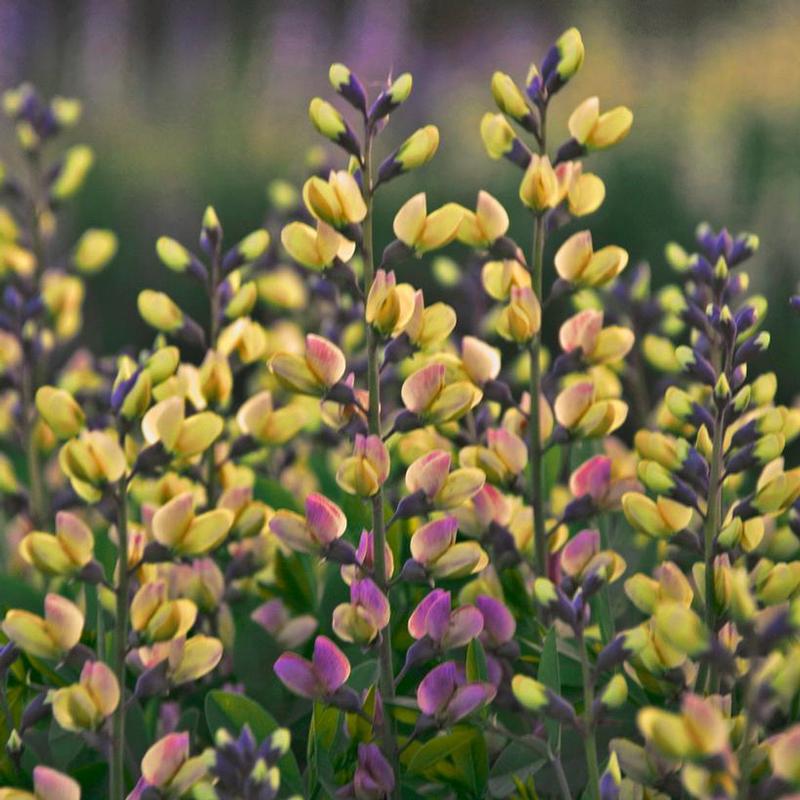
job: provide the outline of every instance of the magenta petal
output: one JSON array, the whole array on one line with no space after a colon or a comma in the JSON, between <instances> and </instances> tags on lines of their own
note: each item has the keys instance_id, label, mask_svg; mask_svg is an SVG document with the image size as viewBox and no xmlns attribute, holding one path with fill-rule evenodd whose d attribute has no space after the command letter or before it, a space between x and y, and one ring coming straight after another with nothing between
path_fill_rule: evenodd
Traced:
<instances>
[{"instance_id":1,"label":"magenta petal","mask_svg":"<svg viewBox=\"0 0 800 800\"><path fill-rule=\"evenodd\" d=\"M570 490L575 497L589 495L596 500L601 499L608 489L611 479L611 460L608 456L599 455L591 458L585 462L573 472L570 478Z\"/></svg>"},{"instance_id":2,"label":"magenta petal","mask_svg":"<svg viewBox=\"0 0 800 800\"><path fill-rule=\"evenodd\" d=\"M417 701L421 711L430 716L435 716L446 707L456 688L456 666L454 662L448 661L432 669L422 680L417 690Z\"/></svg>"},{"instance_id":3,"label":"magenta petal","mask_svg":"<svg viewBox=\"0 0 800 800\"><path fill-rule=\"evenodd\" d=\"M358 764L354 778L357 797L369 797L382 798L391 793L395 786L395 778L392 768L377 745L361 743L358 747Z\"/></svg>"},{"instance_id":4,"label":"magenta petal","mask_svg":"<svg viewBox=\"0 0 800 800\"><path fill-rule=\"evenodd\" d=\"M516 628L516 623L511 613L503 603L488 595L479 595L475 600L475 604L483 616L484 620L484 632L491 646L497 646L509 641L513 638Z\"/></svg>"},{"instance_id":5,"label":"magenta petal","mask_svg":"<svg viewBox=\"0 0 800 800\"><path fill-rule=\"evenodd\" d=\"M350 664L344 653L337 647L335 643L325 636L318 636L315 641L313 656L313 666L319 680L327 693L331 694L343 685L350 674Z\"/></svg>"},{"instance_id":6,"label":"magenta petal","mask_svg":"<svg viewBox=\"0 0 800 800\"><path fill-rule=\"evenodd\" d=\"M597 530L585 529L572 538L564 547L561 553L561 569L568 575L574 577L579 575L594 555L599 551L600 543L600 536Z\"/></svg>"},{"instance_id":7,"label":"magenta petal","mask_svg":"<svg viewBox=\"0 0 800 800\"><path fill-rule=\"evenodd\" d=\"M442 589L434 589L423 598L411 614L408 621L408 630L411 636L416 639L420 639L428 633L426 621L429 612L431 608L446 592Z\"/></svg>"},{"instance_id":8,"label":"magenta petal","mask_svg":"<svg viewBox=\"0 0 800 800\"><path fill-rule=\"evenodd\" d=\"M431 605L429 609L425 620L426 632L434 642L439 643L444 639L449 629L451 613L451 599L450 592L444 591Z\"/></svg>"},{"instance_id":9,"label":"magenta petal","mask_svg":"<svg viewBox=\"0 0 800 800\"><path fill-rule=\"evenodd\" d=\"M453 723L465 717L481 706L491 701L496 693L495 687L488 683L472 683L459 687L454 694L447 707L446 716L448 722Z\"/></svg>"},{"instance_id":10,"label":"magenta petal","mask_svg":"<svg viewBox=\"0 0 800 800\"><path fill-rule=\"evenodd\" d=\"M417 529L412 536L410 544L412 557L423 565L430 564L439 558L454 544L458 528L458 520L452 516L447 516L427 523Z\"/></svg>"},{"instance_id":11,"label":"magenta petal","mask_svg":"<svg viewBox=\"0 0 800 800\"><path fill-rule=\"evenodd\" d=\"M390 609L389 602L385 595L371 579L358 580L351 583L351 603L362 606L369 614L380 631L389 624L390 616Z\"/></svg>"},{"instance_id":12,"label":"magenta petal","mask_svg":"<svg viewBox=\"0 0 800 800\"><path fill-rule=\"evenodd\" d=\"M324 691L322 687L312 664L295 653L288 652L281 655L276 661L273 668L276 674L281 681L289 690L298 695L310 699L320 698Z\"/></svg>"},{"instance_id":13,"label":"magenta petal","mask_svg":"<svg viewBox=\"0 0 800 800\"><path fill-rule=\"evenodd\" d=\"M305 508L307 525L321 544L325 545L341 537L345 531L347 524L347 520L342 510L334 503L322 495L315 493L310 493L306 499Z\"/></svg>"}]
</instances>

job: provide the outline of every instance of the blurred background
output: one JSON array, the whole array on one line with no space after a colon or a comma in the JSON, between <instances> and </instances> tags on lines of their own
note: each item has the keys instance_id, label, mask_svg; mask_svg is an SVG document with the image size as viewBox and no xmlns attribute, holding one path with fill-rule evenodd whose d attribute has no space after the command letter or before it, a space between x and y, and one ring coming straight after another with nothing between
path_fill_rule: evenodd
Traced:
<instances>
[{"instance_id":1,"label":"blurred background","mask_svg":"<svg viewBox=\"0 0 800 800\"><path fill-rule=\"evenodd\" d=\"M381 143L387 150L420 124L439 125L443 141L435 161L421 172L390 184L379 203L380 242L388 242L392 215L412 191L427 190L431 201L455 200L471 205L480 186L502 199L512 213L512 232L527 248L529 219L515 199L521 174L509 164L489 161L477 131L481 115L492 108L488 79L499 68L523 82L530 60L539 61L554 37L571 24L581 28L587 51L584 69L559 98L550 131L554 144L566 137L566 116L586 96L598 93L605 108L624 102L636 115L630 139L588 166L607 182L607 202L590 221L597 244L616 243L628 249L633 260L649 260L656 285L668 279L662 252L670 238L689 246L699 220L758 233L762 246L750 269L753 288L769 296L772 347L763 365L780 373L782 402L800 392L798 322L789 315L787 296L800 282L798 226L800 214L800 2L703 2L632 0L569 2L458 0L275 1L251 0L0 0L0 89L31 79L46 94L60 93L84 100L84 120L73 136L95 148L97 163L74 211L75 225L111 227L121 236L120 252L110 269L90 282L85 337L102 353L132 341L143 344L152 336L136 315L135 296L142 287L173 287L176 279L157 264L153 242L162 233L195 243L204 206L215 205L231 243L261 223L266 206L266 185L276 177L301 182L306 172L304 150L320 141L307 120L307 103L313 95L332 96L326 72L331 61L343 60L374 88L391 72L412 71L415 91ZM408 266L408 279L425 283L426 264ZM3 159L13 147L10 125L0 131Z\"/></svg>"}]
</instances>

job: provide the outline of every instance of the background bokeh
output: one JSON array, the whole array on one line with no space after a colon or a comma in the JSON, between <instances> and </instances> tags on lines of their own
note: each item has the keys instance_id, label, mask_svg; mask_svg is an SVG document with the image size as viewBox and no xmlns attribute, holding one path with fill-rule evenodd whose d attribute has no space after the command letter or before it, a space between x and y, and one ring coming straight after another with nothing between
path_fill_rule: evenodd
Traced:
<instances>
[{"instance_id":1,"label":"background bokeh","mask_svg":"<svg viewBox=\"0 0 800 800\"><path fill-rule=\"evenodd\" d=\"M98 162L74 212L76 225L112 227L121 237L120 253L110 269L91 283L86 332L89 343L104 353L151 337L135 312L135 294L145 286L163 288L171 282L155 258L153 243L162 232L194 242L205 204L215 204L231 242L260 223L266 206L265 186L275 177L303 180L305 148L319 142L305 115L310 96L331 93L326 78L329 62L341 59L375 86L391 71L413 71L415 92L388 135L399 138L425 121L440 126L443 143L435 162L413 178L414 190L426 189L434 201L454 199L470 205L479 187L487 188L513 208L512 231L526 242L526 215L514 200L520 175L511 165L489 161L478 138L478 119L492 104L488 86L492 70L503 69L523 81L530 59L538 59L562 28L579 25L588 51L583 72L567 89L551 129L555 142L564 136L567 110L589 94L599 94L604 105L627 104L635 111L634 130L625 145L612 151L597 167L607 184L607 202L590 223L600 244L612 241L651 263L656 284L667 279L661 251L670 238L689 244L697 221L755 231L763 245L751 268L752 286L769 296L773 345L764 366L779 370L784 403L800 391L797 326L789 314L785 298L800 282L800 55L800 5L796 2L652 2L648 0L557 2L463 0L327 2L236 0L0 0L0 88L31 79L45 92L79 96L85 101L85 118L76 135L96 149ZM379 210L379 224L388 239L392 215L413 187L400 179L388 187ZM426 283L425 263L408 267L411 281ZM10 128L3 127L0 137L4 158L10 147Z\"/></svg>"}]
</instances>

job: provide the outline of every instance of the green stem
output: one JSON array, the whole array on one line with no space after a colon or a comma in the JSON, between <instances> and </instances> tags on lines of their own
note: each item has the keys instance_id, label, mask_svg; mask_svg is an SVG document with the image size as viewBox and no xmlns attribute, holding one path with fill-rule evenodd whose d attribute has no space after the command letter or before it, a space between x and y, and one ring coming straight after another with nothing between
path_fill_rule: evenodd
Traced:
<instances>
[{"instance_id":1,"label":"green stem","mask_svg":"<svg viewBox=\"0 0 800 800\"><path fill-rule=\"evenodd\" d=\"M211 351L215 350L219 329L220 308L219 303L218 288L220 280L220 261L218 253L214 253L211 259L211 268L208 281L209 311L209 327L208 331L209 339L208 347ZM215 448L212 443L205 456L206 464L206 479L207 503L210 508L214 506L216 501L216 471Z\"/></svg>"},{"instance_id":2,"label":"green stem","mask_svg":"<svg viewBox=\"0 0 800 800\"><path fill-rule=\"evenodd\" d=\"M35 528L39 529L47 527L47 503L39 454L35 439L35 421L36 417L33 367L26 352L22 365L21 395L22 409L22 435L29 485L29 511L32 522Z\"/></svg>"},{"instance_id":3,"label":"green stem","mask_svg":"<svg viewBox=\"0 0 800 800\"><path fill-rule=\"evenodd\" d=\"M716 625L715 581L714 570L714 547L721 523L721 474L723 458L723 424L719 412L716 416L712 438L712 446L706 516L704 528L705 595L705 622L709 631L713 633ZM714 685L714 664L709 667L709 682Z\"/></svg>"},{"instance_id":4,"label":"green stem","mask_svg":"<svg viewBox=\"0 0 800 800\"><path fill-rule=\"evenodd\" d=\"M117 526L118 540L118 548L115 633L114 638L114 670L120 690L120 701L113 718L112 747L110 769L110 800L123 800L125 793L124 761L125 757L125 705L124 698L125 676L125 663L128 634L128 611L129 573L127 561L128 549L127 480L123 477L119 484L117 500L118 508Z\"/></svg>"},{"instance_id":5,"label":"green stem","mask_svg":"<svg viewBox=\"0 0 800 800\"><path fill-rule=\"evenodd\" d=\"M530 461L530 499L533 512L534 534L534 567L539 576L547 576L547 545L545 527L543 471L543 453L541 443L540 412L541 379L540 360L542 319L539 329L529 342L530 376L529 386L530 400L530 414L528 422ZM543 259L546 234L544 212L536 213L533 230L530 272L533 290L540 304L542 317L544 313L543 288ZM541 109L540 120L539 155L546 154L546 106Z\"/></svg>"},{"instance_id":6,"label":"green stem","mask_svg":"<svg viewBox=\"0 0 800 800\"><path fill-rule=\"evenodd\" d=\"M528 422L530 461L530 492L534 526L534 563L537 574L545 577L547 573L547 546L545 526L543 472L543 453L541 444L540 411L541 378L540 361L541 334L539 330L531 339L529 344L530 374L529 392L530 396L530 414ZM542 289L543 257L545 238L544 215L538 214L534 221L531 266L531 273L533 289L541 306L542 300Z\"/></svg>"},{"instance_id":7,"label":"green stem","mask_svg":"<svg viewBox=\"0 0 800 800\"><path fill-rule=\"evenodd\" d=\"M599 800L599 784L600 778L597 751L595 728L593 716L594 694L594 680L590 666L583 628L578 628L577 635L581 665L584 705L583 719L584 723L584 745L588 776L587 795L592 800Z\"/></svg>"},{"instance_id":8,"label":"green stem","mask_svg":"<svg viewBox=\"0 0 800 800\"><path fill-rule=\"evenodd\" d=\"M364 296L368 296L375 274L373 234L373 204L372 159L373 132L370 126L365 125L365 153L363 174L364 192L367 211L363 224ZM369 401L368 414L368 429L370 434L381 438L379 340L377 333L371 325L367 324L367 356ZM385 557L386 535L383 486L372 498L372 516L374 580L383 592L387 593L386 562ZM378 646L379 686L384 702L394 699L394 678L390 629L390 624L381 634ZM387 704L384 713L382 736L384 752L393 769L395 777L395 787L392 798L400 798L400 778L398 752L391 709Z\"/></svg>"}]
</instances>

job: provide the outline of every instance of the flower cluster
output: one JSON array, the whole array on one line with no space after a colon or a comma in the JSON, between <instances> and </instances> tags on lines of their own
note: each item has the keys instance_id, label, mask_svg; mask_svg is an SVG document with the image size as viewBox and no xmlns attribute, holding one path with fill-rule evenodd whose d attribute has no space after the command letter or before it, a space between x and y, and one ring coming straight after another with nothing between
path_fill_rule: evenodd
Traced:
<instances>
[{"instance_id":1,"label":"flower cluster","mask_svg":"<svg viewBox=\"0 0 800 800\"><path fill-rule=\"evenodd\" d=\"M756 372L767 345L764 298L749 295L743 264L757 251L757 237L699 227L696 253L670 243L665 254L675 282L653 291L648 270L617 244L596 242L582 221L604 203L605 185L583 162L626 138L634 117L624 105L602 111L596 96L577 104L555 149L549 111L584 64L584 41L572 27L530 69L523 86L499 71L489 81L496 108L479 121L487 156L519 168L519 199L530 220L529 248L515 240L508 211L485 190L470 209L454 201L430 209L425 191L413 193L394 212L391 236L381 242L375 220L385 185L423 167L435 156L441 136L433 124L390 138L412 93L412 75L404 73L373 90L343 63L330 66L329 82L337 104L316 96L307 109L311 123L339 155L312 153L303 187L276 180L264 224L232 244L212 206L204 213L196 248L162 235L153 256L198 292L202 314L158 289L141 290L136 307L153 335L147 348L110 355L70 349L79 328L85 276L103 267L117 249L113 233L90 229L66 255L56 254L57 213L82 184L93 159L87 147L71 147L51 166L44 146L78 119L80 106L61 97L46 103L27 85L4 95L31 180L2 175L0 217L0 432L9 454L0 459L9 594L2 622L2 799L80 800L81 791L118 800L332 797L387 800L441 793L443 797L758 798L800 791L800 470L784 462L784 451L800 434L800 409L777 405L777 377ZM413 264L446 247L432 269L448 289L446 303L409 283Z\"/></svg>"}]
</instances>

